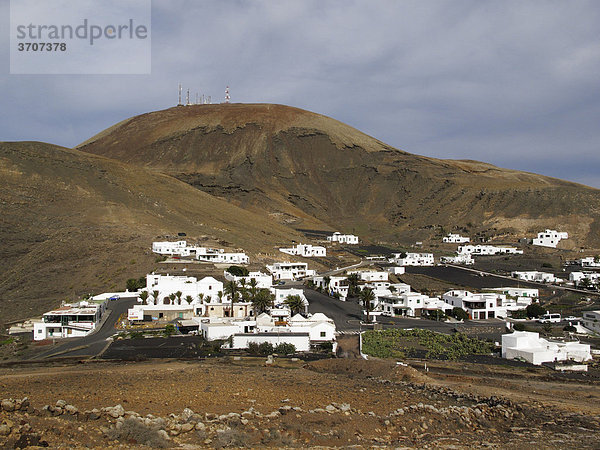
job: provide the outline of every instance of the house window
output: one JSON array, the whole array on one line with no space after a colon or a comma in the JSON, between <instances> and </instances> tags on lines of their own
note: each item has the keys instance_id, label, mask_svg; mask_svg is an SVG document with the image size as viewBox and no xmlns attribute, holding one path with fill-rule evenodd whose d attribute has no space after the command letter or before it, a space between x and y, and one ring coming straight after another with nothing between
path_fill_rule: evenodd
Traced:
<instances>
[{"instance_id":1,"label":"house window","mask_svg":"<svg viewBox=\"0 0 600 450\"><path fill-rule=\"evenodd\" d=\"M321 331L320 333L320 337L326 337L326 333L325 331Z\"/></svg>"}]
</instances>

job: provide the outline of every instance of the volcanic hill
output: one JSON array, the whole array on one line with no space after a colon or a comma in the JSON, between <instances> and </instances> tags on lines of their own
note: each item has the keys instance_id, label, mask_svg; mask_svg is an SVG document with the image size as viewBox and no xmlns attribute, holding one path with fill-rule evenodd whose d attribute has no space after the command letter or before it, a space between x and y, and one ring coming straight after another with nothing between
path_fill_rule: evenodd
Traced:
<instances>
[{"instance_id":1,"label":"volcanic hill","mask_svg":"<svg viewBox=\"0 0 600 450\"><path fill-rule=\"evenodd\" d=\"M371 241L406 242L438 237L441 233L456 230L488 237L503 236L508 239L533 235L548 227L570 232L571 239L560 243L564 246L598 246L600 239L600 190L545 176L505 169L474 161L433 159L400 151L333 119L300 109L280 105L258 104L221 104L177 107L133 117L106 130L78 146L79 150L109 157L171 175L207 193L225 198L247 210L277 214L298 228L311 228L318 222L325 223L331 229L355 233Z\"/></svg>"},{"instance_id":2,"label":"volcanic hill","mask_svg":"<svg viewBox=\"0 0 600 450\"><path fill-rule=\"evenodd\" d=\"M74 300L83 294L123 290L127 278L143 276L157 266L151 250L151 242L165 236L177 236L177 232L185 232L191 237L203 238L229 248L241 248L253 254L293 239L301 239L300 234L267 218L244 210L196 189L171 177L102 157L39 142L0 143L0 178L2 182L0 193L0 321L4 322L38 314L57 306L57 300Z\"/></svg>"}]
</instances>

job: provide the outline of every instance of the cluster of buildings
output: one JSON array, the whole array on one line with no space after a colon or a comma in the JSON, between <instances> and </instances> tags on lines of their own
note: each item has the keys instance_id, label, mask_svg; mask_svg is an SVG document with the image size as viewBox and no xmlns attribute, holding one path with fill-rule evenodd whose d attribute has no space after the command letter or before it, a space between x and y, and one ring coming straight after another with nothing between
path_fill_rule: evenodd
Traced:
<instances>
[{"instance_id":1,"label":"cluster of buildings","mask_svg":"<svg viewBox=\"0 0 600 450\"><path fill-rule=\"evenodd\" d=\"M153 242L152 247L153 252L161 255L196 258L199 261L211 263L240 264L249 264L249 257L243 252L227 252L223 249L216 249L205 247L194 246L188 245L186 240L172 242L168 241L158 242Z\"/></svg>"}]
</instances>

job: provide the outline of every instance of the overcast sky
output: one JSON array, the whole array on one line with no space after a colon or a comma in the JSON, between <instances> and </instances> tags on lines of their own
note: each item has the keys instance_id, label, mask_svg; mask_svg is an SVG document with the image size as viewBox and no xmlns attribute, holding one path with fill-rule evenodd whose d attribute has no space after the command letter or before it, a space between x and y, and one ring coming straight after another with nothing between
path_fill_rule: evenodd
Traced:
<instances>
[{"instance_id":1,"label":"overcast sky","mask_svg":"<svg viewBox=\"0 0 600 450\"><path fill-rule=\"evenodd\" d=\"M211 97L215 103L223 100L225 85L229 85L233 102L269 102L300 107L338 119L393 146L412 153L442 158L479 160L510 168L545 174L600 188L600 0L581 1L389 0L242 1L214 0L201 1L153 0L152 5L152 74L144 75L9 75L9 39L5 32L0 41L0 57L4 62L0 76L0 140L37 140L73 147L104 128L133 115L176 105L178 83ZM9 29L9 0L0 0L0 30Z\"/></svg>"}]
</instances>

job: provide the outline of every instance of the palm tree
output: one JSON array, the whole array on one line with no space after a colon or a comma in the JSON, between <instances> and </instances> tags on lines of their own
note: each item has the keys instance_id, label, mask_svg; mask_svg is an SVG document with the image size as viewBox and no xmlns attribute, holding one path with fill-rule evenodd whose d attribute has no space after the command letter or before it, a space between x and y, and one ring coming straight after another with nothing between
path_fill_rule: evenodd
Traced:
<instances>
[{"instance_id":1,"label":"palm tree","mask_svg":"<svg viewBox=\"0 0 600 450\"><path fill-rule=\"evenodd\" d=\"M204 301L204 293L199 293L197 297L201 305Z\"/></svg>"},{"instance_id":2,"label":"palm tree","mask_svg":"<svg viewBox=\"0 0 600 450\"><path fill-rule=\"evenodd\" d=\"M223 291L218 291L217 295L219 300L219 303L222 303Z\"/></svg>"},{"instance_id":3,"label":"palm tree","mask_svg":"<svg viewBox=\"0 0 600 450\"><path fill-rule=\"evenodd\" d=\"M155 305L158 305L158 301L160 293L158 290L154 290L153 292L152 290L152 294L153 300Z\"/></svg>"},{"instance_id":4,"label":"palm tree","mask_svg":"<svg viewBox=\"0 0 600 450\"><path fill-rule=\"evenodd\" d=\"M256 295L258 291L258 283L255 278L251 278L249 282L249 286L248 290L249 294L249 300L252 301L252 300Z\"/></svg>"},{"instance_id":5,"label":"palm tree","mask_svg":"<svg viewBox=\"0 0 600 450\"><path fill-rule=\"evenodd\" d=\"M393 295L397 290L395 286L391 285L390 285L389 290Z\"/></svg>"},{"instance_id":6,"label":"palm tree","mask_svg":"<svg viewBox=\"0 0 600 450\"><path fill-rule=\"evenodd\" d=\"M348 283L349 288L348 291L348 296L353 297L355 297L358 290L358 284L360 280L358 273L354 272L347 276L346 280Z\"/></svg>"},{"instance_id":7,"label":"palm tree","mask_svg":"<svg viewBox=\"0 0 600 450\"><path fill-rule=\"evenodd\" d=\"M304 302L300 296L298 295L288 295L284 302L290 309L293 315L294 314L300 313L305 311L305 306Z\"/></svg>"},{"instance_id":8,"label":"palm tree","mask_svg":"<svg viewBox=\"0 0 600 450\"><path fill-rule=\"evenodd\" d=\"M193 297L191 295L187 295L185 298L185 301L189 304L187 305L191 305L192 301L193 301Z\"/></svg>"},{"instance_id":9,"label":"palm tree","mask_svg":"<svg viewBox=\"0 0 600 450\"><path fill-rule=\"evenodd\" d=\"M178 304L181 305L181 301L182 293L181 291L177 291L175 294L176 297L178 301Z\"/></svg>"},{"instance_id":10,"label":"palm tree","mask_svg":"<svg viewBox=\"0 0 600 450\"><path fill-rule=\"evenodd\" d=\"M323 277L324 290L325 288L327 295L329 292L329 287L331 280L331 278L327 275Z\"/></svg>"},{"instance_id":11,"label":"palm tree","mask_svg":"<svg viewBox=\"0 0 600 450\"><path fill-rule=\"evenodd\" d=\"M171 303L169 304L175 304L176 295L175 293L171 293L168 297L169 297Z\"/></svg>"},{"instance_id":12,"label":"palm tree","mask_svg":"<svg viewBox=\"0 0 600 450\"><path fill-rule=\"evenodd\" d=\"M241 297L243 301L248 301L248 295L247 286L246 288L247 281L244 277L239 280L239 289Z\"/></svg>"},{"instance_id":13,"label":"palm tree","mask_svg":"<svg viewBox=\"0 0 600 450\"><path fill-rule=\"evenodd\" d=\"M239 293L239 289L236 281L230 281L225 284L224 289L224 293L228 295L229 296L232 303L233 303L238 300Z\"/></svg>"},{"instance_id":14,"label":"palm tree","mask_svg":"<svg viewBox=\"0 0 600 450\"><path fill-rule=\"evenodd\" d=\"M146 291L142 291L139 296L139 297L142 301L142 304L145 305L147 304L147 300L149 296L149 293Z\"/></svg>"},{"instance_id":15,"label":"palm tree","mask_svg":"<svg viewBox=\"0 0 600 450\"><path fill-rule=\"evenodd\" d=\"M260 289L254 297L252 301L252 304L255 310L255 315L259 315L260 313L264 312L269 308L273 306L274 296L268 289Z\"/></svg>"},{"instance_id":16,"label":"palm tree","mask_svg":"<svg viewBox=\"0 0 600 450\"><path fill-rule=\"evenodd\" d=\"M369 288L365 288L360 292L359 297L361 302L366 311L367 324L370 320L370 312L373 308L372 302L375 300L375 296L373 290Z\"/></svg>"}]
</instances>

